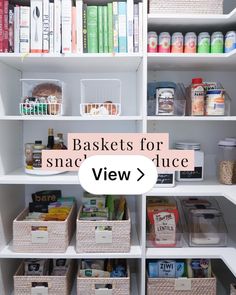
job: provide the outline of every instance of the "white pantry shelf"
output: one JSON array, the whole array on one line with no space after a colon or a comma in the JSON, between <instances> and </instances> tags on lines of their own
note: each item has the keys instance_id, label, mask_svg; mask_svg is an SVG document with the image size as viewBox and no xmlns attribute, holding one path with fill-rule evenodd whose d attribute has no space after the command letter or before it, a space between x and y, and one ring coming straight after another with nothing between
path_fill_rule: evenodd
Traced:
<instances>
[{"instance_id":1,"label":"white pantry shelf","mask_svg":"<svg viewBox=\"0 0 236 295\"><path fill-rule=\"evenodd\" d=\"M20 116L0 116L0 120L2 121L6 120L7 121L88 121L136 121L140 121L144 118L141 116L112 116L106 117L98 116L84 117L77 115L79 116L22 116L18 115Z\"/></svg>"},{"instance_id":2,"label":"white pantry shelf","mask_svg":"<svg viewBox=\"0 0 236 295\"><path fill-rule=\"evenodd\" d=\"M185 28L189 30L189 27L194 28L205 28L204 32L210 27L214 28L219 27L234 26L236 23L236 8L228 14L148 14L148 25L155 26L163 26L171 28L178 26L178 31L180 27Z\"/></svg>"},{"instance_id":3,"label":"white pantry shelf","mask_svg":"<svg viewBox=\"0 0 236 295\"><path fill-rule=\"evenodd\" d=\"M74 73L81 72L79 73L89 72L98 73L107 72L131 72L137 70L141 62L142 58L142 54L137 53L129 54L83 54L79 55L75 54L26 54L4 53L0 53L0 62L4 63L13 68L23 72L42 72L44 73L49 72Z\"/></svg>"},{"instance_id":4,"label":"white pantry shelf","mask_svg":"<svg viewBox=\"0 0 236 295\"><path fill-rule=\"evenodd\" d=\"M207 121L205 122L210 121L236 121L236 116L148 116L147 119L149 121Z\"/></svg>"},{"instance_id":5,"label":"white pantry shelf","mask_svg":"<svg viewBox=\"0 0 236 295\"><path fill-rule=\"evenodd\" d=\"M215 54L207 53L209 54L201 53L190 54L186 53L148 53L147 61L148 63L148 70L176 70L180 71L183 70L202 70L200 71L206 70L210 71L211 70L217 71L222 70L235 71L236 63L236 50L231 51L233 52L227 53Z\"/></svg>"}]
</instances>

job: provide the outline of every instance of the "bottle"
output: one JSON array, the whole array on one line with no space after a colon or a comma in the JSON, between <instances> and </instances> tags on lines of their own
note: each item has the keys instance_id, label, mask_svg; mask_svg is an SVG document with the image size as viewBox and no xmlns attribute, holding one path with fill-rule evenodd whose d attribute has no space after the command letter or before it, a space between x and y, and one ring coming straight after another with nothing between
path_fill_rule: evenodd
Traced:
<instances>
[{"instance_id":1,"label":"bottle","mask_svg":"<svg viewBox=\"0 0 236 295\"><path fill-rule=\"evenodd\" d=\"M60 140L58 136L55 136L54 141L53 149L59 150L60 148L61 150Z\"/></svg>"},{"instance_id":2,"label":"bottle","mask_svg":"<svg viewBox=\"0 0 236 295\"><path fill-rule=\"evenodd\" d=\"M42 167L42 150L46 148L45 145L42 144L42 141L35 141L33 152L33 169L37 169Z\"/></svg>"},{"instance_id":3,"label":"bottle","mask_svg":"<svg viewBox=\"0 0 236 295\"><path fill-rule=\"evenodd\" d=\"M64 145L63 134L62 133L58 133L57 136L59 137L59 141L61 146L61 149L66 149L68 148Z\"/></svg>"},{"instance_id":4,"label":"bottle","mask_svg":"<svg viewBox=\"0 0 236 295\"><path fill-rule=\"evenodd\" d=\"M192 78L191 93L191 114L189 115L196 116L202 116L204 115L205 99L205 91L202 78L194 78L193 80Z\"/></svg>"},{"instance_id":5,"label":"bottle","mask_svg":"<svg viewBox=\"0 0 236 295\"><path fill-rule=\"evenodd\" d=\"M51 128L49 128L48 131L48 141L47 148L49 149L53 149L54 143L54 130Z\"/></svg>"}]
</instances>

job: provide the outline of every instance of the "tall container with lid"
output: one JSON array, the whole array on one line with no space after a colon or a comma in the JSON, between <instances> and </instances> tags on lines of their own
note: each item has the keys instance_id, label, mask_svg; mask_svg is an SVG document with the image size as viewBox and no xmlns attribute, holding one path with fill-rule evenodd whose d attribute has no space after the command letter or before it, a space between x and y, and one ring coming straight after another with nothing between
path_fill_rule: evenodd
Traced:
<instances>
[{"instance_id":1,"label":"tall container with lid","mask_svg":"<svg viewBox=\"0 0 236 295\"><path fill-rule=\"evenodd\" d=\"M193 116L202 116L204 115L205 99L205 90L202 78L194 78L193 80L192 78L191 93L191 100L190 115Z\"/></svg>"},{"instance_id":2,"label":"tall container with lid","mask_svg":"<svg viewBox=\"0 0 236 295\"><path fill-rule=\"evenodd\" d=\"M201 147L200 143L191 143L181 142L177 142L175 146L176 149L181 150L194 150L194 171L177 171L176 174L176 180L179 181L202 181L204 178L204 153L201 149Z\"/></svg>"},{"instance_id":3,"label":"tall container with lid","mask_svg":"<svg viewBox=\"0 0 236 295\"><path fill-rule=\"evenodd\" d=\"M232 138L227 138L224 140L219 141L218 146L218 176L219 183L231 185L232 184L236 184L236 139Z\"/></svg>"}]
</instances>

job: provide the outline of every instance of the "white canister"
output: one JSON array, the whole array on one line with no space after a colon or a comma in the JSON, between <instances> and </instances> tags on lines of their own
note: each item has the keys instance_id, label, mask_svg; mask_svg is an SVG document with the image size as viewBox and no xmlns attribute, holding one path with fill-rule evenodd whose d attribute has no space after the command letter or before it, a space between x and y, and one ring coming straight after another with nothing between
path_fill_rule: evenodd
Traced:
<instances>
[{"instance_id":1,"label":"white canister","mask_svg":"<svg viewBox=\"0 0 236 295\"><path fill-rule=\"evenodd\" d=\"M225 113L225 101L224 90L222 89L215 89L213 90L208 90L206 94L205 109L205 114L209 116L223 116Z\"/></svg>"},{"instance_id":2,"label":"white canister","mask_svg":"<svg viewBox=\"0 0 236 295\"><path fill-rule=\"evenodd\" d=\"M204 178L204 153L205 152L201 151L201 147L200 143L193 143L180 142L176 143L175 148L179 150L194 150L194 159L195 157L194 166L194 171L177 171L176 176L176 180L179 181L202 181Z\"/></svg>"}]
</instances>

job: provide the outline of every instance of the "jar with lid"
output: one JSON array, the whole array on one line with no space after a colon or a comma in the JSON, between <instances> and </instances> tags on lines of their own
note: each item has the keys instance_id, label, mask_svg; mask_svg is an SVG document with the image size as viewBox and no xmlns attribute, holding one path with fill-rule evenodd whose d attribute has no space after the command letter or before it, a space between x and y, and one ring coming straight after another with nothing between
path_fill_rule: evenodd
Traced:
<instances>
[{"instance_id":1,"label":"jar with lid","mask_svg":"<svg viewBox=\"0 0 236 295\"><path fill-rule=\"evenodd\" d=\"M227 138L218 142L218 154L217 158L218 162L218 179L220 183L225 184L231 185L232 184L236 184L236 139L232 138Z\"/></svg>"},{"instance_id":2,"label":"jar with lid","mask_svg":"<svg viewBox=\"0 0 236 295\"><path fill-rule=\"evenodd\" d=\"M204 178L204 153L201 149L201 147L200 143L177 142L175 146L176 149L181 150L194 150L194 171L177 171L176 174L176 180L179 181L202 181Z\"/></svg>"},{"instance_id":3,"label":"jar with lid","mask_svg":"<svg viewBox=\"0 0 236 295\"><path fill-rule=\"evenodd\" d=\"M46 146L42 144L42 141L35 141L33 152L33 169L43 168L42 167L42 150L47 148L46 147Z\"/></svg>"},{"instance_id":4,"label":"jar with lid","mask_svg":"<svg viewBox=\"0 0 236 295\"><path fill-rule=\"evenodd\" d=\"M26 143L25 146L25 163L26 169L33 169L33 155L34 143Z\"/></svg>"}]
</instances>

